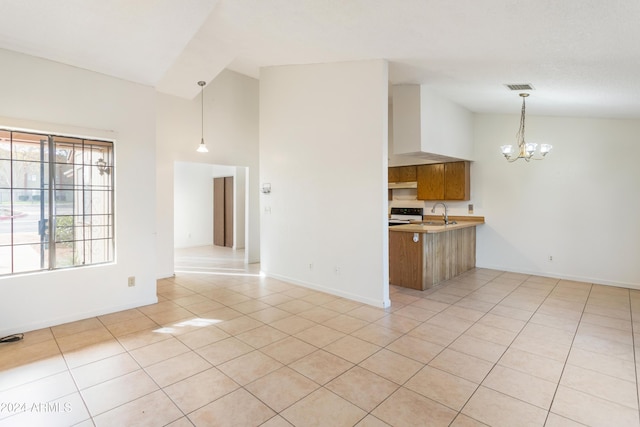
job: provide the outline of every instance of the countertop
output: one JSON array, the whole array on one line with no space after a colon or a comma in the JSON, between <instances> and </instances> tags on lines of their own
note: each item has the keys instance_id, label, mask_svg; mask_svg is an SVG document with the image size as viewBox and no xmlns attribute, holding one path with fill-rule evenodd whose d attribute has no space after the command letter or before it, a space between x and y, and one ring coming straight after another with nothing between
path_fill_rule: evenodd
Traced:
<instances>
[{"instance_id":1,"label":"countertop","mask_svg":"<svg viewBox=\"0 0 640 427\"><path fill-rule=\"evenodd\" d=\"M452 221L456 221L456 224L449 224L445 225L441 219L437 220L433 220L427 219L421 222L416 222L405 225L389 226L390 231L419 233L437 233L476 226L484 224L484 217L468 217L468 219L459 219L462 217L457 217L455 218L451 218Z\"/></svg>"}]
</instances>

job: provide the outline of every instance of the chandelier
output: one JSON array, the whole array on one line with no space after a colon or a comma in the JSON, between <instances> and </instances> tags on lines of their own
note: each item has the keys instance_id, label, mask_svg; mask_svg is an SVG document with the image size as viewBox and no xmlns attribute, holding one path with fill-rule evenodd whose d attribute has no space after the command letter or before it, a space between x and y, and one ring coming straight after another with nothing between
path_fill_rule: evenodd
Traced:
<instances>
[{"instance_id":1,"label":"chandelier","mask_svg":"<svg viewBox=\"0 0 640 427\"><path fill-rule=\"evenodd\" d=\"M531 160L541 160L549 153L553 146L549 144L541 144L537 156L536 152L538 144L525 142L525 99L530 95L527 93L520 93L519 96L522 97L522 105L519 129L516 135L517 145L515 149L518 152L514 152L514 146L512 145L501 145L501 151L507 161L512 162L522 158L528 162Z\"/></svg>"}]
</instances>

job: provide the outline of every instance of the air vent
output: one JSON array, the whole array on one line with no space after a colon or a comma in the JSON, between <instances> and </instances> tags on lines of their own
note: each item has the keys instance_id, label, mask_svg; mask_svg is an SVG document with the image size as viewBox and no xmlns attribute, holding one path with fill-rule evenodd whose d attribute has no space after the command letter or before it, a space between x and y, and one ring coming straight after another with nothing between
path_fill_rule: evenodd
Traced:
<instances>
[{"instance_id":1,"label":"air vent","mask_svg":"<svg viewBox=\"0 0 640 427\"><path fill-rule=\"evenodd\" d=\"M514 91L530 90L534 90L533 86L530 84L505 84L505 85L509 90Z\"/></svg>"}]
</instances>

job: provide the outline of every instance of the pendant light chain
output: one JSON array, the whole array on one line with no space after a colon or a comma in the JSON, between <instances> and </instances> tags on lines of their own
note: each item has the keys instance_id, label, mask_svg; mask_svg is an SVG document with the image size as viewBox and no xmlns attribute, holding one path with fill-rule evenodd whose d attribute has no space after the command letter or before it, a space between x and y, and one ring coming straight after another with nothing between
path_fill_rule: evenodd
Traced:
<instances>
[{"instance_id":1,"label":"pendant light chain","mask_svg":"<svg viewBox=\"0 0 640 427\"><path fill-rule=\"evenodd\" d=\"M525 141L524 142L525 128L525 114L526 108L525 103L526 97L522 97L522 104L521 111L520 124L518 132L516 136L517 136L517 141L521 146Z\"/></svg>"},{"instance_id":2,"label":"pendant light chain","mask_svg":"<svg viewBox=\"0 0 640 427\"><path fill-rule=\"evenodd\" d=\"M197 151L203 153L208 152L204 140L204 87L207 83L204 81L199 81L198 84L201 88L201 141L198 147Z\"/></svg>"},{"instance_id":3,"label":"pendant light chain","mask_svg":"<svg viewBox=\"0 0 640 427\"><path fill-rule=\"evenodd\" d=\"M201 91L201 137L202 141L204 140L203 136L204 122L204 87L202 84Z\"/></svg>"}]
</instances>

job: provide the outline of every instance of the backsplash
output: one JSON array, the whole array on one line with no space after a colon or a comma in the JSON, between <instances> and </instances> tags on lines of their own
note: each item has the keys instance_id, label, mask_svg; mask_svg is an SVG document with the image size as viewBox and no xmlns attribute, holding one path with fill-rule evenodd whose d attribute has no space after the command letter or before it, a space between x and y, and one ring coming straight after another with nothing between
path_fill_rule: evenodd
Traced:
<instances>
[{"instance_id":1,"label":"backsplash","mask_svg":"<svg viewBox=\"0 0 640 427\"><path fill-rule=\"evenodd\" d=\"M389 213L391 208L392 207L409 207L424 208L424 215L431 215L431 208L439 201L429 201L417 200L417 193L416 189L393 189L393 199L389 201ZM459 216L482 215L478 208L472 200L468 201L445 201L448 208L448 212L450 216ZM439 215L444 212L442 206L438 206L436 209L436 214ZM473 213L469 213L469 204L474 204L474 209Z\"/></svg>"}]
</instances>

